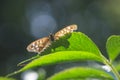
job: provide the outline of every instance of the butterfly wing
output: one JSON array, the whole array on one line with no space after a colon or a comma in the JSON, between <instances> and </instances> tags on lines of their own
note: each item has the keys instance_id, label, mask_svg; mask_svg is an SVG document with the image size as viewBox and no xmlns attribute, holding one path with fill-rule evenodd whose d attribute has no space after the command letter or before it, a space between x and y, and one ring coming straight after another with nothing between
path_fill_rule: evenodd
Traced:
<instances>
[{"instance_id":1,"label":"butterfly wing","mask_svg":"<svg viewBox=\"0 0 120 80\"><path fill-rule=\"evenodd\" d=\"M71 25L69 26L68 26L62 29L55 34L54 37L55 40L59 40L58 39L66 34L73 32L75 30L77 30L77 25Z\"/></svg>"},{"instance_id":2,"label":"butterfly wing","mask_svg":"<svg viewBox=\"0 0 120 80\"><path fill-rule=\"evenodd\" d=\"M27 51L30 52L35 52L39 53L43 51L45 50L43 49L45 49L50 45L52 40L58 40L58 39L66 34L73 32L75 30L77 30L77 25L72 25L68 26L64 28L59 31L53 36L53 35L49 37L47 37L41 38L33 42L27 46Z\"/></svg>"},{"instance_id":3,"label":"butterfly wing","mask_svg":"<svg viewBox=\"0 0 120 80\"><path fill-rule=\"evenodd\" d=\"M39 53L43 51L45 51L43 50L47 48L45 47L48 47L51 43L50 38L48 37L43 37L45 38L41 38L33 42L27 46L27 51L30 52L35 52Z\"/></svg>"}]
</instances>

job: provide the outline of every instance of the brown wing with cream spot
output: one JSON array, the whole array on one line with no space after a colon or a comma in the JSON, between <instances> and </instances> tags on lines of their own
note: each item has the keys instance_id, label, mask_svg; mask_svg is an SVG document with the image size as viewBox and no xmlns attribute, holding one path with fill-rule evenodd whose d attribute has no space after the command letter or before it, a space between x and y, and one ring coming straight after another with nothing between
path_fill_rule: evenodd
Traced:
<instances>
[{"instance_id":1,"label":"brown wing with cream spot","mask_svg":"<svg viewBox=\"0 0 120 80\"><path fill-rule=\"evenodd\" d=\"M43 37L45 38L41 38L33 42L27 46L27 51L30 52L35 52L39 53L43 51L45 51L43 50L47 48L45 47L48 47L51 43L50 39L48 38L50 37Z\"/></svg>"},{"instance_id":2,"label":"brown wing with cream spot","mask_svg":"<svg viewBox=\"0 0 120 80\"><path fill-rule=\"evenodd\" d=\"M71 25L69 26L68 26L62 29L55 34L54 37L55 40L59 40L58 39L66 34L73 32L75 30L77 30L77 25Z\"/></svg>"}]
</instances>

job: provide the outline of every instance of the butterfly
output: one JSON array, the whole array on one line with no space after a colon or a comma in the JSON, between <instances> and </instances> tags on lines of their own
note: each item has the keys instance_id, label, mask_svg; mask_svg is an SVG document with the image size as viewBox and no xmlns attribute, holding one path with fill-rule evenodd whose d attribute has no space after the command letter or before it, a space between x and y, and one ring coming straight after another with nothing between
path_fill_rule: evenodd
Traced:
<instances>
[{"instance_id":1,"label":"butterfly","mask_svg":"<svg viewBox=\"0 0 120 80\"><path fill-rule=\"evenodd\" d=\"M56 33L55 34L51 34L47 37L39 38L41 39L36 40L28 45L27 47L27 51L30 52L40 53L44 51L51 43L52 42L58 40L58 39L66 34L73 32L75 30L77 30L77 25L73 25L75 24L71 25L70 25L60 30Z\"/></svg>"}]
</instances>

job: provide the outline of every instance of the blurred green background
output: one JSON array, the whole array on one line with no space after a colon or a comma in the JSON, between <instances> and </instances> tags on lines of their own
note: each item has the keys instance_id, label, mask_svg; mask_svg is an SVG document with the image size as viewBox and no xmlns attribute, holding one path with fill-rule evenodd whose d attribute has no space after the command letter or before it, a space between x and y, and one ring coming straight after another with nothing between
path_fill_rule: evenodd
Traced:
<instances>
[{"instance_id":1,"label":"blurred green background","mask_svg":"<svg viewBox=\"0 0 120 80\"><path fill-rule=\"evenodd\" d=\"M51 33L54 33L64 27L71 24L77 24L79 28L78 30L85 33L86 34L95 42L103 53L107 56L106 54L105 47L105 43L108 37L113 34L120 34L120 0L0 0L0 75L3 76L20 68L20 67L15 66L18 65L16 64L32 56L36 55L37 54L33 54L26 51L26 46L31 42L42 37L47 36Z\"/></svg>"}]
</instances>

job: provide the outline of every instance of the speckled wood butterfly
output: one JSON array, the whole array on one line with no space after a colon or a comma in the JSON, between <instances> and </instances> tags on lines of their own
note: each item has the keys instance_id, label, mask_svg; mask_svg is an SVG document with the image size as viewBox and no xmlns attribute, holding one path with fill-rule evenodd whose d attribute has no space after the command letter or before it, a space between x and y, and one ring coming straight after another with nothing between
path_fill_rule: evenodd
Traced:
<instances>
[{"instance_id":1,"label":"speckled wood butterfly","mask_svg":"<svg viewBox=\"0 0 120 80\"><path fill-rule=\"evenodd\" d=\"M43 50L44 52L44 48L45 49L50 45L52 41L58 40L58 39L66 34L73 32L75 30L77 30L77 25L72 25L68 26L60 30L56 33L55 34L51 34L47 37L44 37L37 40L33 42L27 46L27 50L28 52L32 52L41 53Z\"/></svg>"}]
</instances>

